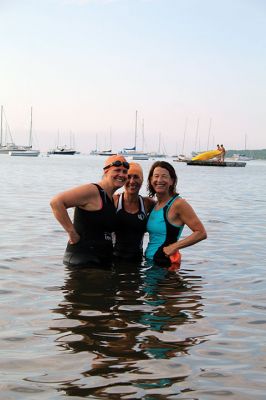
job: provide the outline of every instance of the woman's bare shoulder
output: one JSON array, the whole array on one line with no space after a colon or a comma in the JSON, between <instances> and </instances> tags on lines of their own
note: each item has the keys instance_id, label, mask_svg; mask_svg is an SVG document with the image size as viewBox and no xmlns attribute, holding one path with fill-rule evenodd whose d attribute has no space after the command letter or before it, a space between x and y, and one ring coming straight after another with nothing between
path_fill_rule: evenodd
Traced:
<instances>
[{"instance_id":1,"label":"woman's bare shoulder","mask_svg":"<svg viewBox=\"0 0 266 400\"><path fill-rule=\"evenodd\" d=\"M153 208L155 204L155 200L153 198L146 196L144 197L143 198L144 204L147 211L149 211Z\"/></svg>"},{"instance_id":2,"label":"woman's bare shoulder","mask_svg":"<svg viewBox=\"0 0 266 400\"><path fill-rule=\"evenodd\" d=\"M118 193L113 195L113 199L115 207L117 207L120 195L122 194Z\"/></svg>"},{"instance_id":3,"label":"woman's bare shoulder","mask_svg":"<svg viewBox=\"0 0 266 400\"><path fill-rule=\"evenodd\" d=\"M176 208L182 208L188 206L189 206L189 204L186 199L185 199L181 197L177 197L174 201L173 203L173 207Z\"/></svg>"},{"instance_id":4,"label":"woman's bare shoulder","mask_svg":"<svg viewBox=\"0 0 266 400\"><path fill-rule=\"evenodd\" d=\"M87 183L89 184L84 184L67 190L60 193L55 196L52 200L57 201L62 201L67 207L80 206L81 206L87 203L93 198L97 197L98 191L97 186L93 185L95 184Z\"/></svg>"}]
</instances>

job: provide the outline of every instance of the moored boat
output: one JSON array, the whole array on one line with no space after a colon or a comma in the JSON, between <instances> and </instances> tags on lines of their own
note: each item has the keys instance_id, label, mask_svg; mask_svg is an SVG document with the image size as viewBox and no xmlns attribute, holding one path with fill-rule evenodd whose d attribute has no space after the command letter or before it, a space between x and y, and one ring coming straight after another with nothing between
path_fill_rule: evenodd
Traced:
<instances>
[{"instance_id":1,"label":"moored boat","mask_svg":"<svg viewBox=\"0 0 266 400\"><path fill-rule=\"evenodd\" d=\"M149 156L148 155L144 153L145 154L137 154L132 156L132 159L135 160L148 160L149 158Z\"/></svg>"},{"instance_id":2,"label":"moored boat","mask_svg":"<svg viewBox=\"0 0 266 400\"><path fill-rule=\"evenodd\" d=\"M118 153L111 151L113 150L102 150L104 151L99 151L98 150L97 155L104 156L109 156L117 154Z\"/></svg>"},{"instance_id":3,"label":"moored boat","mask_svg":"<svg viewBox=\"0 0 266 400\"><path fill-rule=\"evenodd\" d=\"M124 156L125 157L131 157L135 159L135 160L148 159L149 159L149 155L147 152L141 151L136 150L137 146L136 147L137 135L137 123L138 119L137 115L137 111L136 110L135 123L135 129L134 142L134 146L131 148L123 148L119 153L119 154ZM144 126L143 129L144 131Z\"/></svg>"},{"instance_id":4,"label":"moored boat","mask_svg":"<svg viewBox=\"0 0 266 400\"><path fill-rule=\"evenodd\" d=\"M3 112L3 106L1 106L1 123L0 144L0 154L6 154L20 156L37 156L40 154L40 150L38 150L32 149L33 140L32 129L32 106L31 109L30 127L29 136L29 144L24 146L17 145L14 143L10 132L9 133L12 142L4 144L3 146L2 138L3 138L2 128Z\"/></svg>"},{"instance_id":5,"label":"moored boat","mask_svg":"<svg viewBox=\"0 0 266 400\"><path fill-rule=\"evenodd\" d=\"M72 155L76 154L76 150L72 148L68 148L67 146L57 146L57 147L48 151L47 154L52 155Z\"/></svg>"},{"instance_id":6,"label":"moored boat","mask_svg":"<svg viewBox=\"0 0 266 400\"><path fill-rule=\"evenodd\" d=\"M227 160L240 161L250 161L254 159L251 157L249 157L244 154L233 154L233 156L231 157L226 157Z\"/></svg>"},{"instance_id":7,"label":"moored boat","mask_svg":"<svg viewBox=\"0 0 266 400\"><path fill-rule=\"evenodd\" d=\"M14 143L6 143L5 145L1 145L0 148L0 154L9 154L9 152L14 151L18 151L22 152L28 150L29 150L28 146L21 146L17 145Z\"/></svg>"},{"instance_id":8,"label":"moored boat","mask_svg":"<svg viewBox=\"0 0 266 400\"><path fill-rule=\"evenodd\" d=\"M191 157L185 156L184 154L180 154L176 156L172 156L174 157L173 160L175 162L187 162L191 161Z\"/></svg>"},{"instance_id":9,"label":"moored boat","mask_svg":"<svg viewBox=\"0 0 266 400\"><path fill-rule=\"evenodd\" d=\"M5 119L7 127L7 133L10 138L11 142L4 142L3 135L4 137L3 130L4 110L3 105L1 105L1 109L0 126L0 154L9 154L10 151L18 150L20 151L24 151L31 148L27 146L16 145L13 141L13 140L6 118Z\"/></svg>"},{"instance_id":10,"label":"moored boat","mask_svg":"<svg viewBox=\"0 0 266 400\"><path fill-rule=\"evenodd\" d=\"M11 156L18 156L31 157L35 157L39 156L40 152L39 150L12 150L14 151L9 151L8 155L9 154Z\"/></svg>"}]
</instances>

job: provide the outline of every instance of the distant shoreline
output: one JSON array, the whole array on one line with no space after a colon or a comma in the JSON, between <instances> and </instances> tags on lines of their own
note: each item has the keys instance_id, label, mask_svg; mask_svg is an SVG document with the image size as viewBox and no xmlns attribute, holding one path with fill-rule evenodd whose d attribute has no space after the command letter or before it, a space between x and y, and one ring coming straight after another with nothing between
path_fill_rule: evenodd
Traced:
<instances>
[{"instance_id":1,"label":"distant shoreline","mask_svg":"<svg viewBox=\"0 0 266 400\"><path fill-rule=\"evenodd\" d=\"M265 160L266 158L266 149L263 149L259 150L226 150L226 157L231 157L235 154L246 155L244 156L250 157L257 160L262 159L260 160Z\"/></svg>"}]
</instances>

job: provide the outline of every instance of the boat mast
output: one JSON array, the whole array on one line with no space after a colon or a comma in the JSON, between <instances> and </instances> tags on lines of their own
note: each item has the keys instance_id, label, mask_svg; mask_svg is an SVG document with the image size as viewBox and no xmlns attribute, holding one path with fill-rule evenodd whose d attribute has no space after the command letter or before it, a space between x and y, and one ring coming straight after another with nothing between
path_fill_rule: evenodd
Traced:
<instances>
[{"instance_id":1,"label":"boat mast","mask_svg":"<svg viewBox=\"0 0 266 400\"><path fill-rule=\"evenodd\" d=\"M199 117L197 120L196 132L195 139L195 152L197 152L198 137L199 127Z\"/></svg>"},{"instance_id":2,"label":"boat mast","mask_svg":"<svg viewBox=\"0 0 266 400\"><path fill-rule=\"evenodd\" d=\"M142 151L144 151L144 119L142 119Z\"/></svg>"},{"instance_id":3,"label":"boat mast","mask_svg":"<svg viewBox=\"0 0 266 400\"><path fill-rule=\"evenodd\" d=\"M29 148L32 148L32 106L31 108L31 114L30 123L30 127L29 142Z\"/></svg>"},{"instance_id":4,"label":"boat mast","mask_svg":"<svg viewBox=\"0 0 266 400\"><path fill-rule=\"evenodd\" d=\"M1 123L0 138L0 146L2 146L3 140L2 142L3 138L3 105L1 105Z\"/></svg>"},{"instance_id":5,"label":"boat mast","mask_svg":"<svg viewBox=\"0 0 266 400\"><path fill-rule=\"evenodd\" d=\"M184 150L185 140L187 129L187 125L188 121L186 118L184 133L183 137L182 150L182 154L184 154Z\"/></svg>"},{"instance_id":6,"label":"boat mast","mask_svg":"<svg viewBox=\"0 0 266 400\"><path fill-rule=\"evenodd\" d=\"M136 151L137 134L137 117L138 111L136 110L135 125L135 136L134 147Z\"/></svg>"},{"instance_id":7,"label":"boat mast","mask_svg":"<svg viewBox=\"0 0 266 400\"><path fill-rule=\"evenodd\" d=\"M209 142L211 129L212 121L211 117L210 119L209 126L208 136L207 143L207 152L209 149Z\"/></svg>"}]
</instances>

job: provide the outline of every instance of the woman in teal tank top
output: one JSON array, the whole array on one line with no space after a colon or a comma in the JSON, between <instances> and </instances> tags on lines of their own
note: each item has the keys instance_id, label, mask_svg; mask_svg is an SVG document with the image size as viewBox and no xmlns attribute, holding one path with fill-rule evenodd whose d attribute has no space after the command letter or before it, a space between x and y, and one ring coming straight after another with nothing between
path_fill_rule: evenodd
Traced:
<instances>
[{"instance_id":1,"label":"woman in teal tank top","mask_svg":"<svg viewBox=\"0 0 266 400\"><path fill-rule=\"evenodd\" d=\"M204 227L202 223L191 206L176 193L177 176L174 168L170 163L163 161L157 161L151 167L148 178L148 189L150 198L156 196L157 201L149 217L147 225L147 230L149 234L149 242L145 252L145 257L152 260L157 264L163 266L171 266L170 257L183 248L193 245L201 240L206 239L207 235ZM189 227L192 233L183 239L179 240L185 225Z\"/></svg>"}]
</instances>

